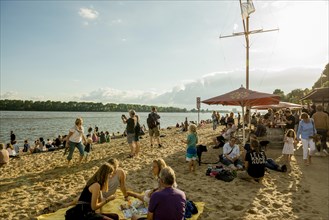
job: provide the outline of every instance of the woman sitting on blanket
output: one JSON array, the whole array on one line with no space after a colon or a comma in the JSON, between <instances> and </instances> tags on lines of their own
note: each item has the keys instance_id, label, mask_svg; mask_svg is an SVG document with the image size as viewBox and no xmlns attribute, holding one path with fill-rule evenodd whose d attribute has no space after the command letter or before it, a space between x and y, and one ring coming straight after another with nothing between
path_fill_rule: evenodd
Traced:
<instances>
[{"instance_id":1,"label":"woman sitting on blanket","mask_svg":"<svg viewBox=\"0 0 329 220\"><path fill-rule=\"evenodd\" d=\"M105 199L106 200L101 200L100 195L101 190L105 190L108 186L108 182L109 176L111 176L113 172L114 168L109 164L105 162L91 178L87 183L82 192L75 207L72 208L66 211L66 219L92 220L119 220L119 215L112 213L96 213L95 211L99 209L111 200L115 199L115 196L111 196Z\"/></svg>"},{"instance_id":2,"label":"woman sitting on blanket","mask_svg":"<svg viewBox=\"0 0 329 220\"><path fill-rule=\"evenodd\" d=\"M158 182L160 170L167 166L164 160L160 158L160 159L155 160L153 161L152 172L156 180L156 183L154 183L154 188L152 189L146 190L145 192L138 194L140 193L137 193L130 191L127 192L128 196L131 196L137 198L142 201L148 203L149 203L151 195L156 191L159 190L159 184Z\"/></svg>"},{"instance_id":3,"label":"woman sitting on blanket","mask_svg":"<svg viewBox=\"0 0 329 220\"><path fill-rule=\"evenodd\" d=\"M110 196L115 194L116 190L120 187L126 201L128 198L128 196L126 188L126 175L125 171L121 168L119 166L119 161L116 159L112 158L108 160L108 163L113 166L114 170L112 175L109 177L108 184L108 190L104 192L104 190L102 193L104 198L106 198Z\"/></svg>"},{"instance_id":4,"label":"woman sitting on blanket","mask_svg":"<svg viewBox=\"0 0 329 220\"><path fill-rule=\"evenodd\" d=\"M116 190L120 187L126 201L128 198L125 181L126 183L126 175L125 171L121 168L119 168L119 161L116 159L109 159L108 162L111 166L113 169L113 173L108 178L107 183L107 187L102 190L100 196L102 200L106 199L110 197L115 194ZM77 204L78 200L77 196L74 200L68 203L63 205L63 207L67 207L70 206Z\"/></svg>"}]
</instances>

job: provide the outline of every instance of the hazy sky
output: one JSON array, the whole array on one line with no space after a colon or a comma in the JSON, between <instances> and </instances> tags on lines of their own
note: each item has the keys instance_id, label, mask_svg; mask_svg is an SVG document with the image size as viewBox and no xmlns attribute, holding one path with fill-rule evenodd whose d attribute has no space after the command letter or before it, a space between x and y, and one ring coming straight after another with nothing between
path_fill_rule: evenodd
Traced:
<instances>
[{"instance_id":1,"label":"hazy sky","mask_svg":"<svg viewBox=\"0 0 329 220\"><path fill-rule=\"evenodd\" d=\"M227 1L1 1L1 99L14 99L72 101L84 101L167 105L191 108L195 107L195 96L205 99L225 93L245 85L245 40L243 36L230 38L219 39L219 35L229 35L243 30L239 4L239 0ZM319 77L328 61L328 9L328 0L318 1L264 1L254 1L255 11L250 17L250 30L279 28L279 31L251 35L250 62L250 89L270 93L279 88L287 93L296 88L310 88Z\"/></svg>"}]
</instances>

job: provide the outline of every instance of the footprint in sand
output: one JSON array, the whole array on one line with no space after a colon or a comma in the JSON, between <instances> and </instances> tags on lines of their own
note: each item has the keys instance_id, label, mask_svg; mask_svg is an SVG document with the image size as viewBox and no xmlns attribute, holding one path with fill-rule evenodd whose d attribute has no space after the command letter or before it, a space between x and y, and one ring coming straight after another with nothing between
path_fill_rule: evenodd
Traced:
<instances>
[{"instance_id":1,"label":"footprint in sand","mask_svg":"<svg viewBox=\"0 0 329 220\"><path fill-rule=\"evenodd\" d=\"M274 204L273 202L273 207L277 209L282 207L282 204L275 202Z\"/></svg>"},{"instance_id":2,"label":"footprint in sand","mask_svg":"<svg viewBox=\"0 0 329 220\"><path fill-rule=\"evenodd\" d=\"M262 200L261 199L260 204L264 206L268 206L270 203L270 202L266 200Z\"/></svg>"},{"instance_id":3,"label":"footprint in sand","mask_svg":"<svg viewBox=\"0 0 329 220\"><path fill-rule=\"evenodd\" d=\"M233 205L232 208L233 210L237 211L241 211L245 208L243 206L239 205Z\"/></svg>"}]
</instances>

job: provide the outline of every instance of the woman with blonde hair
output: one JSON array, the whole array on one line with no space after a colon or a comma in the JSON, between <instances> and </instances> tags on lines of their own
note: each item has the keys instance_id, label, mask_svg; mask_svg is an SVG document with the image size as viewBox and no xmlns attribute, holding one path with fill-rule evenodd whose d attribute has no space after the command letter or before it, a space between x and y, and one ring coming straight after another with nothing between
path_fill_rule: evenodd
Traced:
<instances>
[{"instance_id":1,"label":"woman with blonde hair","mask_svg":"<svg viewBox=\"0 0 329 220\"><path fill-rule=\"evenodd\" d=\"M196 167L195 164L196 164L195 162L197 158L197 150L196 145L198 142L198 138L196 130L197 129L196 125L192 124L188 127L189 133L186 140L183 140L183 142L187 144L186 155L186 161L190 162L189 163L189 171L191 172L195 172Z\"/></svg>"},{"instance_id":2,"label":"woman with blonde hair","mask_svg":"<svg viewBox=\"0 0 329 220\"><path fill-rule=\"evenodd\" d=\"M142 193L137 193L130 191L127 192L128 195L139 199L140 200L144 202L149 203L151 195L156 191L160 189L158 179L159 181L159 174L162 169L167 166L165 162L162 158L158 158L160 159L153 160L152 167L152 173L156 181L156 183L154 183L154 188L146 191Z\"/></svg>"},{"instance_id":3,"label":"woman with blonde hair","mask_svg":"<svg viewBox=\"0 0 329 220\"><path fill-rule=\"evenodd\" d=\"M73 153L75 149L75 147L77 147L80 153L80 157L79 162L80 164L84 156L84 146L82 142L83 140L85 144L87 141L84 135L84 129L82 125L83 123L83 119L81 118L77 118L75 122L75 126L70 129L69 132L68 136L66 138L67 142L66 143L66 148L69 148L69 153L67 157L68 164L70 164L70 162L72 159Z\"/></svg>"},{"instance_id":4,"label":"woman with blonde hair","mask_svg":"<svg viewBox=\"0 0 329 220\"><path fill-rule=\"evenodd\" d=\"M118 220L119 218L117 214L109 213L96 213L95 211L99 209L111 200L115 199L115 196L108 197L107 199L103 200L100 199L101 190L106 190L108 185L107 184L109 176L113 174L113 168L110 164L106 163L100 167L97 171L89 180L83 190L80 196L76 205L72 208L66 211L65 219L94 220L114 220L112 219Z\"/></svg>"},{"instance_id":5,"label":"woman with blonde hair","mask_svg":"<svg viewBox=\"0 0 329 220\"><path fill-rule=\"evenodd\" d=\"M297 141L301 140L303 148L303 157L305 165L309 165L311 162L311 157L315 151L315 144L312 138L317 132L315 128L313 119L311 119L307 113L303 112L301 115L301 119L299 123L297 135Z\"/></svg>"}]
</instances>

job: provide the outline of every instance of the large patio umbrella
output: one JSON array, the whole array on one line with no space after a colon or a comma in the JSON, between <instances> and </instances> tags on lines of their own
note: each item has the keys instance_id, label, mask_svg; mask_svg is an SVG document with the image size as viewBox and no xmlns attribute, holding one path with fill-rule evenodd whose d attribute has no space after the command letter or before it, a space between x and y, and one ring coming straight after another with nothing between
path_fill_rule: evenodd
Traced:
<instances>
[{"instance_id":1,"label":"large patio umbrella","mask_svg":"<svg viewBox=\"0 0 329 220\"><path fill-rule=\"evenodd\" d=\"M262 110L270 108L275 109L289 108L292 109L301 109L303 106L302 105L288 102L280 102L277 104L265 105L253 106L252 109L257 109Z\"/></svg>"},{"instance_id":2,"label":"large patio umbrella","mask_svg":"<svg viewBox=\"0 0 329 220\"><path fill-rule=\"evenodd\" d=\"M243 143L245 143L244 109L244 107L248 106L250 107L254 106L263 105L278 104L280 99L280 96L272 94L264 93L250 90L245 88L241 86L239 89L232 91L222 95L218 96L205 100L201 102L206 104L213 105L219 105L217 104L225 105L240 106L242 107L243 129Z\"/></svg>"}]
</instances>

